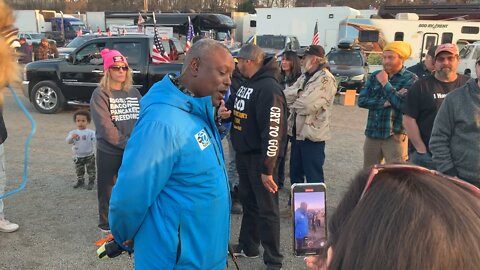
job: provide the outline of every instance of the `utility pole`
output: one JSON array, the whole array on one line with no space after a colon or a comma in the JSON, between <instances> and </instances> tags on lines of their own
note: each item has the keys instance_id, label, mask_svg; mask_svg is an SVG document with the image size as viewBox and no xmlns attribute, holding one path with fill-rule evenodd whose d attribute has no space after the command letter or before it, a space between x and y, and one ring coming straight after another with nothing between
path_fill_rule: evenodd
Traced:
<instances>
[{"instance_id":1,"label":"utility pole","mask_svg":"<svg viewBox=\"0 0 480 270\"><path fill-rule=\"evenodd\" d=\"M148 0L144 0L144 11L148 11Z\"/></svg>"}]
</instances>

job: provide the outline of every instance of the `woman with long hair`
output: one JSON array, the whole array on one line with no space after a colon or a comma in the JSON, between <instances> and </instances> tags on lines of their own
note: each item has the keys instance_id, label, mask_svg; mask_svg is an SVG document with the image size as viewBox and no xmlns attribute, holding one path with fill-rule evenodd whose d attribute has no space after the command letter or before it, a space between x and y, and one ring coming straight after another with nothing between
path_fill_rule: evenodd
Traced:
<instances>
[{"instance_id":1,"label":"woman with long hair","mask_svg":"<svg viewBox=\"0 0 480 270\"><path fill-rule=\"evenodd\" d=\"M133 87L132 70L129 68L127 60L119 51L114 50L104 49L101 53L104 63L104 75L100 82L100 86L94 90L90 103L92 118L95 124L97 142L96 146L97 174L97 189L99 213L99 223L98 227L105 232L109 231L108 217L109 203L111 192L116 180L118 171L121 164L124 150L140 111L140 107L139 103L141 95L137 89Z\"/></svg>"},{"instance_id":2,"label":"woman with long hair","mask_svg":"<svg viewBox=\"0 0 480 270\"><path fill-rule=\"evenodd\" d=\"M301 73L301 66L300 59L295 51L285 51L282 56L282 59L280 69L280 84L286 88L294 83L300 77ZM284 156L279 160L278 171L278 176L279 186L281 189L284 185L285 177L285 168L286 158L288 154L288 145L285 147ZM289 216L289 208L286 210L282 210L281 215L284 216ZM289 138L286 143L288 144Z\"/></svg>"},{"instance_id":3,"label":"woman with long hair","mask_svg":"<svg viewBox=\"0 0 480 270\"><path fill-rule=\"evenodd\" d=\"M356 177L329 221L328 250L327 258L309 257L305 259L308 269L356 269L381 270L386 269L409 270L438 269L455 269L474 270L480 267L480 189L457 178L451 178L419 166L400 164L392 165L375 165L370 169L361 171Z\"/></svg>"},{"instance_id":4,"label":"woman with long hair","mask_svg":"<svg viewBox=\"0 0 480 270\"><path fill-rule=\"evenodd\" d=\"M298 78L301 74L301 66L300 59L295 51L285 51L282 56L281 67L281 73L280 82L285 88L292 85Z\"/></svg>"}]
</instances>

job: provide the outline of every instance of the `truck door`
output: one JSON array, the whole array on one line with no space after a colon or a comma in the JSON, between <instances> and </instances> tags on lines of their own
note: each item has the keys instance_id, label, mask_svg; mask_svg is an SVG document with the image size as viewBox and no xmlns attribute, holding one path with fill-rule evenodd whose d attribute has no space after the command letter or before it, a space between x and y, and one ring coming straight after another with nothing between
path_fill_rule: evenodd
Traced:
<instances>
[{"instance_id":1,"label":"truck door","mask_svg":"<svg viewBox=\"0 0 480 270\"><path fill-rule=\"evenodd\" d=\"M144 49L150 46L143 45L141 41L145 42L149 39L137 39L129 41L125 40L114 40L112 46L113 49L117 50L123 54L127 59L129 66L133 70L133 75L134 87L137 87L141 93L146 93L148 85L147 85L147 69L148 65L146 64L144 59L147 59L146 53L150 53Z\"/></svg>"},{"instance_id":2,"label":"truck door","mask_svg":"<svg viewBox=\"0 0 480 270\"><path fill-rule=\"evenodd\" d=\"M438 44L439 36L437 33L425 33L423 37L421 53L420 54L420 61L422 61L427 53L430 47L435 46Z\"/></svg>"},{"instance_id":3,"label":"truck door","mask_svg":"<svg viewBox=\"0 0 480 270\"><path fill-rule=\"evenodd\" d=\"M100 53L106 46L105 42L100 41L87 44L70 56L69 60L64 62L62 67L60 67L61 75L60 73L61 82L63 85L65 95L69 97L69 100L77 100L81 102L89 102L91 96L94 90L98 85L103 74L103 60Z\"/></svg>"}]
</instances>

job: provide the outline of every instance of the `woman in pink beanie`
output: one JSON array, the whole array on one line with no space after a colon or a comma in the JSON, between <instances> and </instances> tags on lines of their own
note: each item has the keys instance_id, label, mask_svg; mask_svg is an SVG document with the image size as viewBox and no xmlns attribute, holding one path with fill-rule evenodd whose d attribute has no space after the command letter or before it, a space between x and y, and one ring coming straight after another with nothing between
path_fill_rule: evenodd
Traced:
<instances>
[{"instance_id":1,"label":"woman in pink beanie","mask_svg":"<svg viewBox=\"0 0 480 270\"><path fill-rule=\"evenodd\" d=\"M96 145L97 177L97 188L99 212L99 223L98 227L104 232L109 233L108 215L110 195L116 180L118 171L120 167L125 146L140 112L139 102L141 97L140 91L133 87L132 72L128 65L127 59L119 51L115 50L103 49L101 53L104 63L104 75L101 80L99 86L94 91L90 103L91 114L96 128L96 135L97 141Z\"/></svg>"}]
</instances>

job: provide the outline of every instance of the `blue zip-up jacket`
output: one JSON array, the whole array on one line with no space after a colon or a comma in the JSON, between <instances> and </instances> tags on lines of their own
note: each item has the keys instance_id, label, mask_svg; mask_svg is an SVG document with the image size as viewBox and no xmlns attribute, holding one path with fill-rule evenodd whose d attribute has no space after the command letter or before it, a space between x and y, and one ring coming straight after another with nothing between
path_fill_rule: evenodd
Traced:
<instances>
[{"instance_id":1,"label":"blue zip-up jacket","mask_svg":"<svg viewBox=\"0 0 480 270\"><path fill-rule=\"evenodd\" d=\"M215 126L211 97L195 98L182 93L166 75L163 80L155 84L141 100L141 112L125 150L117 181L112 191L110 203L109 218L110 228L116 242L120 244L129 239L134 239L135 269L206 269L213 270L226 268L229 235L230 209L229 187L224 166L223 152L218 132Z\"/></svg>"}]
</instances>

